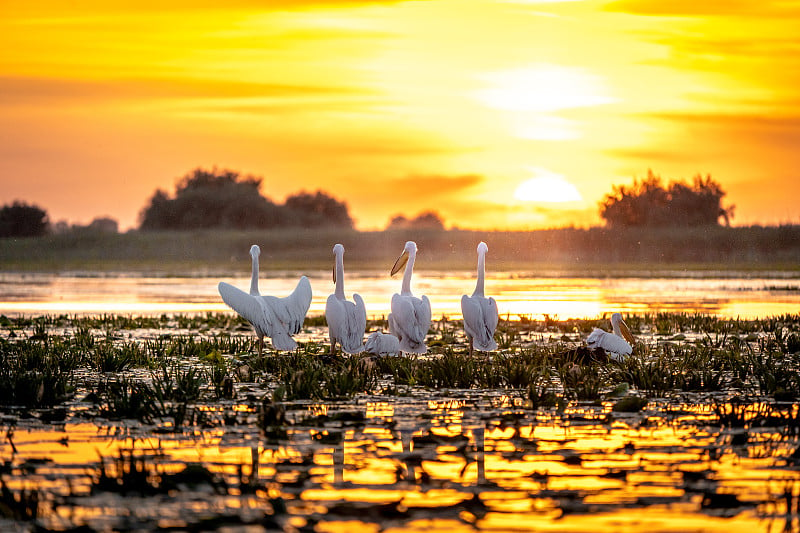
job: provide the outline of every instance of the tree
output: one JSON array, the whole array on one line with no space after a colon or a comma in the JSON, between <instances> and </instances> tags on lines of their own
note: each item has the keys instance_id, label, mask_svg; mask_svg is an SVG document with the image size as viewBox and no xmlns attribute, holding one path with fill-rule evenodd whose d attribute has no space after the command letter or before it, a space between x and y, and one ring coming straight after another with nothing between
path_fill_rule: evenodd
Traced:
<instances>
[{"instance_id":1,"label":"tree","mask_svg":"<svg viewBox=\"0 0 800 533\"><path fill-rule=\"evenodd\" d=\"M216 170L208 171L198 168L178 182L174 198L170 198L166 192L160 189L155 192L148 205L140 215L140 228L144 230L218 228L233 228L237 229L266 228L282 225L285 219L282 210L272 202L260 194L261 178L242 177L236 172L225 170Z\"/></svg>"},{"instance_id":2,"label":"tree","mask_svg":"<svg viewBox=\"0 0 800 533\"><path fill-rule=\"evenodd\" d=\"M418 214L415 218L409 219L402 215L395 215L388 224L387 229L433 229L444 230L444 222L440 215L432 211L426 211Z\"/></svg>"},{"instance_id":3,"label":"tree","mask_svg":"<svg viewBox=\"0 0 800 533\"><path fill-rule=\"evenodd\" d=\"M35 205L30 205L15 200L12 204L3 206L0 210L0 237L31 237L44 235L47 231L49 226L49 220L46 211Z\"/></svg>"},{"instance_id":4,"label":"tree","mask_svg":"<svg viewBox=\"0 0 800 533\"><path fill-rule=\"evenodd\" d=\"M600 215L610 227L625 227L640 226L653 227L718 225L721 217L729 225L735 206L723 207L722 200L726 193L710 176L695 176L691 183L679 181L663 185L660 177L649 171L647 176L643 181L635 180L631 187L613 185L612 193L606 195L600 205Z\"/></svg>"},{"instance_id":5,"label":"tree","mask_svg":"<svg viewBox=\"0 0 800 533\"><path fill-rule=\"evenodd\" d=\"M318 190L314 193L301 192L287 198L284 205L289 210L295 224L304 227L314 227L328 225L349 228L353 228L353 222L349 214L346 203L338 201L322 191Z\"/></svg>"}]
</instances>

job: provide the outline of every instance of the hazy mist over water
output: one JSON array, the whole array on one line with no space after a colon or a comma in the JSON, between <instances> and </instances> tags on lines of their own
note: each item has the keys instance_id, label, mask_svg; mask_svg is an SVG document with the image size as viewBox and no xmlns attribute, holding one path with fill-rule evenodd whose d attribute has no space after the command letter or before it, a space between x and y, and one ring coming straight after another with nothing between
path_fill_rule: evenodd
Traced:
<instances>
[{"instance_id":1,"label":"hazy mist over water","mask_svg":"<svg viewBox=\"0 0 800 533\"><path fill-rule=\"evenodd\" d=\"M513 319L523 315L539 320L545 315L555 318L590 318L618 311L626 313L679 312L701 313L733 318L752 318L800 312L800 279L787 272L760 273L755 277L735 272L682 271L673 273L663 273L658 277L624 277L602 278L563 277L551 272L545 277L523 272L487 276L486 293L497 300L500 313ZM217 293L217 282L226 281L246 291L249 287L249 276L216 278L191 276L183 277L165 277L136 274L118 274L108 275L2 273L0 277L0 314L8 315L129 313L140 314L221 312L229 310ZM412 291L417 295L425 294L430 298L434 317L460 318L460 299L463 294L471 294L475 285L474 272L448 273L417 271L412 280ZM345 289L348 299L355 292L364 297L369 317L380 317L388 314L392 294L400 291L401 277L389 278L388 273L374 271L346 272ZM308 272L314 293L309 316L323 315L327 297L335 288L329 271ZM261 293L283 297L292 291L301 273L279 270L260 280Z\"/></svg>"}]
</instances>

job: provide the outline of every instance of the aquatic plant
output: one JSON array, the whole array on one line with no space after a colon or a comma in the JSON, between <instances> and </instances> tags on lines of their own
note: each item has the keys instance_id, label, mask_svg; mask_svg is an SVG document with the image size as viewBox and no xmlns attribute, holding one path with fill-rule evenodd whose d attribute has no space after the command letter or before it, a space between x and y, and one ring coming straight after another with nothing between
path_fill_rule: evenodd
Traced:
<instances>
[{"instance_id":1,"label":"aquatic plant","mask_svg":"<svg viewBox=\"0 0 800 533\"><path fill-rule=\"evenodd\" d=\"M138 452L133 449L120 449L118 455L111 459L102 457L90 487L91 494L96 494L104 492L147 495L166 494L184 487L188 488L202 486L219 493L227 493L227 486L224 480L199 463L191 463L174 472L169 472L156 461L161 458L160 454Z\"/></svg>"},{"instance_id":2,"label":"aquatic plant","mask_svg":"<svg viewBox=\"0 0 800 533\"><path fill-rule=\"evenodd\" d=\"M62 339L45 337L38 340L27 339L16 342L10 342L0 338L0 405L15 405L27 407L51 407L64 400L72 390L70 385L73 371L79 366L80 359Z\"/></svg>"},{"instance_id":3,"label":"aquatic plant","mask_svg":"<svg viewBox=\"0 0 800 533\"><path fill-rule=\"evenodd\" d=\"M467 389L472 387L475 382L476 358L466 353L459 353L448 347L441 356L423 360L419 360L417 378L420 385L433 388L456 388Z\"/></svg>"},{"instance_id":4,"label":"aquatic plant","mask_svg":"<svg viewBox=\"0 0 800 533\"><path fill-rule=\"evenodd\" d=\"M586 364L577 364L571 361L567 361L557 368L557 373L564 387L565 395L580 401L595 401L600 399L601 395L601 389L605 388L608 382L607 376L600 366L594 363Z\"/></svg>"},{"instance_id":5,"label":"aquatic plant","mask_svg":"<svg viewBox=\"0 0 800 533\"><path fill-rule=\"evenodd\" d=\"M326 368L324 374L324 396L328 399L342 399L349 398L358 393L370 392L377 387L377 375L375 363L369 358L358 356L350 356L344 358L333 367Z\"/></svg>"},{"instance_id":6,"label":"aquatic plant","mask_svg":"<svg viewBox=\"0 0 800 533\"><path fill-rule=\"evenodd\" d=\"M135 419L146 422L151 422L156 412L155 391L146 383L123 378L117 381L111 380L105 382L103 397L104 401L100 406L99 412L101 416L110 419Z\"/></svg>"},{"instance_id":7,"label":"aquatic plant","mask_svg":"<svg viewBox=\"0 0 800 533\"><path fill-rule=\"evenodd\" d=\"M639 350L628 356L611 370L611 382L626 382L640 390L649 397L661 397L675 388L675 379L674 366L671 358L663 352L652 354L651 349L647 348L643 350Z\"/></svg>"},{"instance_id":8,"label":"aquatic plant","mask_svg":"<svg viewBox=\"0 0 800 533\"><path fill-rule=\"evenodd\" d=\"M18 490L12 490L8 485L4 476L0 475L0 517L22 521L32 521L38 519L40 508L40 502L42 498L39 490L35 488L22 488Z\"/></svg>"}]
</instances>

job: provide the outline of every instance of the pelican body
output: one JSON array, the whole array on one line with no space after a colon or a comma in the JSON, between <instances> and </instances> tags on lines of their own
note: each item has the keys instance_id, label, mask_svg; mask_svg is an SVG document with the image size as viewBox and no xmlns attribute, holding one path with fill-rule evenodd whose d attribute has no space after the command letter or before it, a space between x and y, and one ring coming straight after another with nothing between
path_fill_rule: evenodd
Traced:
<instances>
[{"instance_id":1,"label":"pelican body","mask_svg":"<svg viewBox=\"0 0 800 533\"><path fill-rule=\"evenodd\" d=\"M623 319L621 313L614 313L611 318L612 333L596 328L591 332L586 341L589 348L599 348L609 353L611 358L617 360L622 360L627 355L632 354L632 347L635 343L635 339Z\"/></svg>"},{"instance_id":2,"label":"pelican body","mask_svg":"<svg viewBox=\"0 0 800 533\"><path fill-rule=\"evenodd\" d=\"M299 332L311 303L312 293L310 282L306 276L302 276L293 292L288 296L282 298L260 294L258 287L259 261L260 249L258 245L252 245L250 251L252 262L251 284L249 294L225 282L218 283L218 290L224 302L253 326L259 341L259 356L263 350L263 340L265 336L270 337L274 348L281 351L293 350L298 346L291 336Z\"/></svg>"},{"instance_id":3,"label":"pelican body","mask_svg":"<svg viewBox=\"0 0 800 533\"><path fill-rule=\"evenodd\" d=\"M344 276L343 257L345 250L343 244L336 244L333 248L333 253L335 257L335 263L333 273L333 280L335 284L335 292L329 296L326 303L325 314L329 329L329 334L331 345L331 353L335 353L337 342L341 347L343 352L357 354L364 350L363 338L366 327L366 311L364 302L360 295L353 293L353 302L348 301L345 296L344 287Z\"/></svg>"},{"instance_id":4,"label":"pelican body","mask_svg":"<svg viewBox=\"0 0 800 533\"><path fill-rule=\"evenodd\" d=\"M379 331L375 331L368 336L364 351L375 355L384 356L392 356L397 355L401 352L400 343L396 336L388 333L384 333Z\"/></svg>"},{"instance_id":5,"label":"pelican body","mask_svg":"<svg viewBox=\"0 0 800 533\"><path fill-rule=\"evenodd\" d=\"M394 275L405 266L401 288L401 292L393 295L391 301L391 312L388 317L390 332L398 338L402 352L422 354L427 353L426 338L431 322L431 308L429 299L424 295L420 298L414 296L411 290L411 279L417 251L416 242L409 241L405 244L403 252L392 267L390 275Z\"/></svg>"},{"instance_id":6,"label":"pelican body","mask_svg":"<svg viewBox=\"0 0 800 533\"><path fill-rule=\"evenodd\" d=\"M494 338L494 333L498 323L498 311L496 302L492 297L486 298L484 292L485 264L485 257L488 252L488 247L484 242L480 242L477 248L478 259L476 288L471 296L463 295L461 301L464 329L469 341L469 350L471 355L475 349L482 351L492 351L497 349L497 344Z\"/></svg>"}]
</instances>

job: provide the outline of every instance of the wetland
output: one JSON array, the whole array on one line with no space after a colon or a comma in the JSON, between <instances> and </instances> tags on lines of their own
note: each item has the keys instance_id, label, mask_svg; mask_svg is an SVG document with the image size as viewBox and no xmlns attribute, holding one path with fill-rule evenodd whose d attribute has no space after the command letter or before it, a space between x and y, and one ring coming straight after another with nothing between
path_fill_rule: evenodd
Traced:
<instances>
[{"instance_id":1,"label":"wetland","mask_svg":"<svg viewBox=\"0 0 800 533\"><path fill-rule=\"evenodd\" d=\"M0 402L2 406L0 492L0 528L14 531L550 531L798 531L800 496L800 316L789 314L760 319L725 318L699 313L644 313L625 316L638 341L633 355L622 362L597 361L580 349L593 326L609 327L607 319L501 318L497 353L469 355L459 320L435 319L428 336L429 355L390 357L329 355L324 317L308 317L296 352L255 354L250 326L229 312L138 316L121 314L0 317ZM373 317L368 329L386 329L385 320Z\"/></svg>"},{"instance_id":2,"label":"wetland","mask_svg":"<svg viewBox=\"0 0 800 533\"><path fill-rule=\"evenodd\" d=\"M654 232L567 229L527 233L439 232L424 233L238 232L75 234L0 242L0 525L1 531L280 531L299 532L530 531L663 532L686 531L800 531L800 276L797 269L798 227ZM401 282L387 275L401 243L413 237L421 246L413 291L431 297L434 319L425 356L329 355L324 300L333 290L331 245L345 242L346 294L361 293L368 307L368 331L385 330L390 298ZM263 247L262 292L288 294L300 273L310 277L314 295L295 353L255 352L252 327L222 305L215 287L220 280L247 287L250 243ZM487 293L498 300L497 352L469 354L460 318L459 297L474 288L475 242L489 242ZM609 328L609 315L620 310L637 339L633 355L620 362L602 360L585 349L585 338L594 327Z\"/></svg>"}]
</instances>

